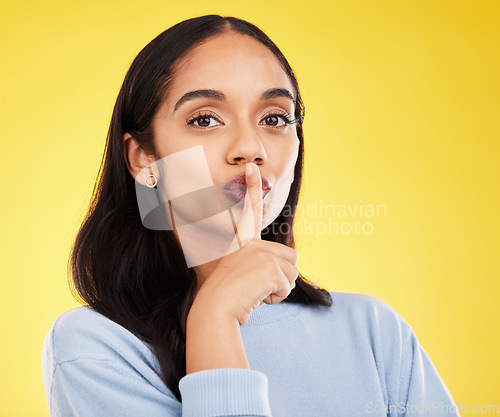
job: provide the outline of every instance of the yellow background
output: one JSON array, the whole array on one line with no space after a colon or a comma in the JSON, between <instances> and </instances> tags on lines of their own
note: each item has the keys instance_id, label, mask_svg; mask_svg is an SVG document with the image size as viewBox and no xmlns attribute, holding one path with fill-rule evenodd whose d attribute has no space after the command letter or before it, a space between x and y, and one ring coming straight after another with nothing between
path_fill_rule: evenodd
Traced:
<instances>
[{"instance_id":1,"label":"yellow background","mask_svg":"<svg viewBox=\"0 0 500 417\"><path fill-rule=\"evenodd\" d=\"M301 273L329 290L369 293L389 303L413 328L457 403L469 406L499 404L500 362L498 235L500 106L499 3L495 1L254 1L243 4L233 1L63 1L2 1L0 11L1 61L1 168L3 174L1 212L1 391L0 416L48 416L41 376L40 359L43 338L57 315L77 305L68 291L66 265L72 240L88 203L101 158L112 108L126 70L137 53L155 36L180 20L210 13L239 16L260 26L280 47L296 72L305 102L306 167L301 205L356 210L355 215L298 216L298 225L314 224L297 231ZM358 214L370 205L382 205L386 210L373 217ZM321 227L329 222L344 228L323 234ZM354 233L355 221L371 233Z\"/></svg>"}]
</instances>

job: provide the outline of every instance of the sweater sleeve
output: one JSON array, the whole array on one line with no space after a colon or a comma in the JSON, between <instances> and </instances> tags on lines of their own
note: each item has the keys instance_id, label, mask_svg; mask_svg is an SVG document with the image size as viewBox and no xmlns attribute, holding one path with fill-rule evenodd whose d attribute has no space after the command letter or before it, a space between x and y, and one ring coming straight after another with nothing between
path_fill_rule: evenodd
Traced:
<instances>
[{"instance_id":1,"label":"sweater sleeve","mask_svg":"<svg viewBox=\"0 0 500 417\"><path fill-rule=\"evenodd\" d=\"M145 380L136 377L126 368L109 360L85 359L78 359L57 365L52 380L49 399L50 417L77 417L84 416L103 417L118 416L122 417L146 415L150 417L168 417L172 416L193 417L241 416L271 417L267 395L267 377L259 371L231 368L206 370L187 375L179 383L183 402L179 403L175 398L159 391Z\"/></svg>"},{"instance_id":2,"label":"sweater sleeve","mask_svg":"<svg viewBox=\"0 0 500 417\"><path fill-rule=\"evenodd\" d=\"M182 417L243 416L252 416L271 417L268 395L268 381L266 375L259 371L239 368L219 368L194 372L183 377L179 383L183 404Z\"/></svg>"},{"instance_id":3,"label":"sweater sleeve","mask_svg":"<svg viewBox=\"0 0 500 417\"><path fill-rule=\"evenodd\" d=\"M460 416L451 395L445 385L428 355L419 342L416 335L411 328L403 343L401 370L399 389L399 396L397 404L389 404L388 416L395 416L402 417L420 415L445 416Z\"/></svg>"},{"instance_id":4,"label":"sweater sleeve","mask_svg":"<svg viewBox=\"0 0 500 417\"><path fill-rule=\"evenodd\" d=\"M76 417L91 416L95 417L114 416L128 417L145 415L153 417L168 416L180 416L182 407L174 397L170 397L159 391L145 381L130 373L127 368L108 359L92 359L84 358L61 363L56 365L50 384L46 390L51 417Z\"/></svg>"},{"instance_id":5,"label":"sweater sleeve","mask_svg":"<svg viewBox=\"0 0 500 417\"><path fill-rule=\"evenodd\" d=\"M149 349L127 330L98 316L94 313L80 309L57 319L44 340L42 359L43 380L51 417L110 417L114 416L127 417L147 416L152 417L205 417L232 416L271 417L268 396L268 380L265 374L255 370L232 368L213 369L196 372L186 375L179 381L182 403L177 399L161 380L157 367L153 365Z\"/></svg>"}]
</instances>

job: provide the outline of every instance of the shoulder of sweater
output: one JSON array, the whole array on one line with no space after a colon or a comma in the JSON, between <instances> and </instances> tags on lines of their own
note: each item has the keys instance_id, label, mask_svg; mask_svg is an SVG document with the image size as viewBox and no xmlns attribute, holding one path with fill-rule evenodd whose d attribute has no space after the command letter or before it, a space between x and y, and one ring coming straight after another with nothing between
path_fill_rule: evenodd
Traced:
<instances>
[{"instance_id":1,"label":"shoulder of sweater","mask_svg":"<svg viewBox=\"0 0 500 417\"><path fill-rule=\"evenodd\" d=\"M343 314L351 323L372 333L377 332L385 338L398 339L402 344L414 335L411 327L395 309L385 301L372 295L360 293L330 291L332 298L332 312L339 314Z\"/></svg>"},{"instance_id":2,"label":"shoulder of sweater","mask_svg":"<svg viewBox=\"0 0 500 417\"><path fill-rule=\"evenodd\" d=\"M87 306L80 306L63 313L55 320L45 338L44 347L45 354L51 356L54 364L58 364L79 359L114 360L130 362L140 361L145 362L151 362L153 356L149 346L125 328Z\"/></svg>"}]
</instances>

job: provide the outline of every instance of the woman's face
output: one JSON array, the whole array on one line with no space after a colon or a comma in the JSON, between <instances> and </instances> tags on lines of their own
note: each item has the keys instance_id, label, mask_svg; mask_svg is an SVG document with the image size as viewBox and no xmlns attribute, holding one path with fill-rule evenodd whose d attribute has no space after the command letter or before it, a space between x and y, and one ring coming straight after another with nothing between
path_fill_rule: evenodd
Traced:
<instances>
[{"instance_id":1,"label":"woman's face","mask_svg":"<svg viewBox=\"0 0 500 417\"><path fill-rule=\"evenodd\" d=\"M236 176L244 174L246 162L254 162L259 168L264 184L268 183L270 190L263 193L263 229L280 214L288 196L298 155L299 145L295 124L286 122L293 119L295 107L293 86L278 60L270 50L252 37L231 32L214 36L195 48L177 63L168 96L153 120L154 143L158 157L162 158L190 148L201 146L214 184L228 183ZM196 176L198 160L194 159L191 174ZM238 191L233 190L233 194L237 198Z\"/></svg>"}]
</instances>

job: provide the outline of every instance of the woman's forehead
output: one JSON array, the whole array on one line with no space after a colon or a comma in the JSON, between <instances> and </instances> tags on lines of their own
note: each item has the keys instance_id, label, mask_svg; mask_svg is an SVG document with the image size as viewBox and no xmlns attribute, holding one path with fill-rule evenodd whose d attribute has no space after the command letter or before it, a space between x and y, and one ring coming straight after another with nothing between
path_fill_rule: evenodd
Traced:
<instances>
[{"instance_id":1,"label":"woman's forehead","mask_svg":"<svg viewBox=\"0 0 500 417\"><path fill-rule=\"evenodd\" d=\"M233 92L258 94L270 88L285 88L292 90L293 86L278 59L266 46L250 36L230 33L211 38L188 53L177 65L174 74L170 91L177 99L188 91L218 87L217 90L223 90L226 95L230 96Z\"/></svg>"}]
</instances>

